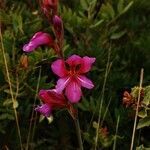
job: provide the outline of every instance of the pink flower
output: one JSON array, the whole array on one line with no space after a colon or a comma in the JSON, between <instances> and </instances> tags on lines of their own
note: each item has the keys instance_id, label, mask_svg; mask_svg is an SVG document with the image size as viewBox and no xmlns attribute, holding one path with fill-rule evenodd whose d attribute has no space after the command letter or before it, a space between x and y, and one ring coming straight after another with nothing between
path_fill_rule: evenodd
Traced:
<instances>
[{"instance_id":1,"label":"pink flower","mask_svg":"<svg viewBox=\"0 0 150 150\"><path fill-rule=\"evenodd\" d=\"M43 115L47 117L49 117L51 114L53 109L64 108L69 108L70 110L70 105L67 101L63 95L63 94L58 93L55 89L51 90L40 90L39 94L39 98L41 99L43 103L42 105L35 108L35 110L39 112Z\"/></svg>"},{"instance_id":2,"label":"pink flower","mask_svg":"<svg viewBox=\"0 0 150 150\"><path fill-rule=\"evenodd\" d=\"M73 55L70 57L65 61L63 59L59 59L52 63L51 67L54 73L60 77L60 78L57 82L56 88L58 92L62 92L65 88L65 93L68 99L71 103L77 103L80 99L82 94L81 87L86 87L84 88L92 89L94 86L91 80L88 79L84 74L90 71L93 63L94 63L96 59L94 58L88 57L86 56L82 58L80 56L76 55Z\"/></svg>"},{"instance_id":3,"label":"pink flower","mask_svg":"<svg viewBox=\"0 0 150 150\"><path fill-rule=\"evenodd\" d=\"M63 35L63 24L62 20L59 16L55 15L53 18L53 23L54 29L57 39L62 40L59 38L64 38L62 37Z\"/></svg>"},{"instance_id":4,"label":"pink flower","mask_svg":"<svg viewBox=\"0 0 150 150\"><path fill-rule=\"evenodd\" d=\"M41 32L37 32L32 38L29 42L29 43L24 45L23 47L23 51L27 52L31 52L38 47L42 45L47 45L51 47L53 47L54 42L51 36L47 33Z\"/></svg>"},{"instance_id":5,"label":"pink flower","mask_svg":"<svg viewBox=\"0 0 150 150\"><path fill-rule=\"evenodd\" d=\"M42 104L41 106L37 106L35 109L35 111L40 112L43 116L48 117L51 115L52 110L51 106L50 106L47 104Z\"/></svg>"}]
</instances>

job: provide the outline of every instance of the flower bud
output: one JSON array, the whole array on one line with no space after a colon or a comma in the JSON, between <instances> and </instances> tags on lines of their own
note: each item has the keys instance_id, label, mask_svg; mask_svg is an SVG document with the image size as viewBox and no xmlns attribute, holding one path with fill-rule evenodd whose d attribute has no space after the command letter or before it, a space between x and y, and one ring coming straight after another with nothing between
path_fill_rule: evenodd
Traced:
<instances>
[{"instance_id":1,"label":"flower bud","mask_svg":"<svg viewBox=\"0 0 150 150\"><path fill-rule=\"evenodd\" d=\"M26 52L31 52L35 50L37 48L42 45L47 45L51 47L53 47L53 43L54 43L53 39L48 33L38 32L32 37L32 39L28 42L30 43L25 44L23 47L23 51Z\"/></svg>"},{"instance_id":2,"label":"flower bud","mask_svg":"<svg viewBox=\"0 0 150 150\"><path fill-rule=\"evenodd\" d=\"M62 40L63 39L59 39L63 37L63 24L62 20L59 16L55 15L53 18L53 24L56 36L58 39L58 40Z\"/></svg>"},{"instance_id":3,"label":"flower bud","mask_svg":"<svg viewBox=\"0 0 150 150\"><path fill-rule=\"evenodd\" d=\"M29 68L28 67L28 59L27 55L22 55L20 59L20 66L25 69Z\"/></svg>"}]
</instances>

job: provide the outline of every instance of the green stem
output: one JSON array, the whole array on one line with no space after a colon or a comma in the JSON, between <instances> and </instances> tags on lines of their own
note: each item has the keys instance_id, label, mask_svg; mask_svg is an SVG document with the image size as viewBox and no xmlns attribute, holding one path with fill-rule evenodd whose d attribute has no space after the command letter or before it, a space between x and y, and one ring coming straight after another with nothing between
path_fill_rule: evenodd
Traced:
<instances>
[{"instance_id":1,"label":"green stem","mask_svg":"<svg viewBox=\"0 0 150 150\"><path fill-rule=\"evenodd\" d=\"M30 122L29 126L29 130L27 138L26 150L30 149L29 148L29 144L30 140L33 140L34 134L35 129L36 119L35 120L33 128L33 133L31 133L32 128L32 124L34 117L35 116L36 116L34 108L32 110ZM41 65L39 68L39 75L37 83L36 91L34 101L33 106L35 106L38 92L39 88L40 81L41 77Z\"/></svg>"},{"instance_id":2,"label":"green stem","mask_svg":"<svg viewBox=\"0 0 150 150\"><path fill-rule=\"evenodd\" d=\"M143 68L141 69L140 78L139 88L138 95L138 99L137 104L135 117L134 122L133 130L131 143L130 150L133 150L134 142L135 135L137 122L139 107L139 105L141 97L141 92L143 80L144 70Z\"/></svg>"},{"instance_id":3,"label":"green stem","mask_svg":"<svg viewBox=\"0 0 150 150\"><path fill-rule=\"evenodd\" d=\"M94 150L98 149L97 148L98 140L99 131L97 130L99 130L101 119L100 121L101 118L102 108L104 101L104 97L105 91L106 83L108 76L108 74L110 70L112 63L110 63L111 51L111 44L108 50L108 56L107 61L105 74L104 79L104 81L101 93L100 99L100 103L98 105L99 109L98 114L98 125L96 131L95 143Z\"/></svg>"},{"instance_id":4,"label":"green stem","mask_svg":"<svg viewBox=\"0 0 150 150\"><path fill-rule=\"evenodd\" d=\"M113 150L116 150L117 137L118 130L119 126L120 119L120 115L119 114L117 121L116 130L115 137L113 145Z\"/></svg>"},{"instance_id":5,"label":"green stem","mask_svg":"<svg viewBox=\"0 0 150 150\"><path fill-rule=\"evenodd\" d=\"M74 121L76 129L77 139L78 137L79 149L82 150L83 150L83 146L81 134L80 126L78 118L76 119L74 119Z\"/></svg>"},{"instance_id":6,"label":"green stem","mask_svg":"<svg viewBox=\"0 0 150 150\"><path fill-rule=\"evenodd\" d=\"M15 105L15 101L16 101L15 97L13 93L12 82L11 84L11 79L8 66L7 60L4 47L3 43L3 39L1 29L1 25L0 27L0 38L2 50L3 60L4 58L4 64L6 71L6 76L8 81L10 93L11 95L11 99L13 104L13 108L16 122L17 128L19 139L20 145L20 149L23 150L23 148L21 134L19 123L19 121L17 111Z\"/></svg>"}]
</instances>

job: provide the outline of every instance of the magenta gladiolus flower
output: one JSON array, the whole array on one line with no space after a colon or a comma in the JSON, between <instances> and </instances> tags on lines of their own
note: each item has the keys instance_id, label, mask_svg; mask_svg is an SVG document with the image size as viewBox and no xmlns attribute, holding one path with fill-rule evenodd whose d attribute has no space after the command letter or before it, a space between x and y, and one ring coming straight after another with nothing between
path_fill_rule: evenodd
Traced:
<instances>
[{"instance_id":1,"label":"magenta gladiolus flower","mask_svg":"<svg viewBox=\"0 0 150 150\"><path fill-rule=\"evenodd\" d=\"M77 55L73 55L70 57L65 61L63 59L59 59L52 63L51 67L54 73L60 77L60 78L57 82L56 88L58 92L62 92L65 88L65 93L68 99L71 103L77 103L80 99L82 94L81 87L86 87L84 88L92 89L94 86L91 80L86 77L85 74L86 73L90 71L93 63L95 62L96 58L93 58L85 56L86 57L81 58L81 57Z\"/></svg>"},{"instance_id":2,"label":"magenta gladiolus flower","mask_svg":"<svg viewBox=\"0 0 150 150\"><path fill-rule=\"evenodd\" d=\"M70 104L67 101L63 95L63 94L58 93L55 89L51 90L40 90L39 94L39 98L41 99L43 103L42 105L35 108L36 111L41 113L43 115L47 117L49 117L51 114L53 109L62 108L70 108Z\"/></svg>"},{"instance_id":3,"label":"magenta gladiolus flower","mask_svg":"<svg viewBox=\"0 0 150 150\"><path fill-rule=\"evenodd\" d=\"M52 37L47 33L41 32L37 32L32 38L29 43L24 45L23 47L23 51L28 52L32 52L33 51L38 47L42 45L47 45L51 47L53 47L54 42Z\"/></svg>"},{"instance_id":4,"label":"magenta gladiolus flower","mask_svg":"<svg viewBox=\"0 0 150 150\"><path fill-rule=\"evenodd\" d=\"M59 16L55 15L53 18L54 32L55 30L56 37L59 38L57 39L62 38L63 32L63 24L62 20Z\"/></svg>"}]
</instances>

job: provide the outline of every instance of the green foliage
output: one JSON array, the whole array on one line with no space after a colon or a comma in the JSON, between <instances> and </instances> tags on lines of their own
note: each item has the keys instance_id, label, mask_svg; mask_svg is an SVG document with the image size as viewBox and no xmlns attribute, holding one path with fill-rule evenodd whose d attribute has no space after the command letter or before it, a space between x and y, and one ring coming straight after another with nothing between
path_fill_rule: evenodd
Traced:
<instances>
[{"instance_id":1,"label":"green foliage","mask_svg":"<svg viewBox=\"0 0 150 150\"><path fill-rule=\"evenodd\" d=\"M126 86L132 87L139 84L139 73L142 66L145 72L144 77L144 95L138 116L140 117L137 128L143 131L150 126L150 85L149 87L150 75L149 69L150 61L150 55L149 51L150 47L150 39L149 35L150 31L150 3L146 0L126 0L109 0L105 1L89 0L79 0L75 1L61 1L59 11L64 23L65 33L65 43L63 49L66 57L74 53L82 56L86 55L97 58L92 71L88 74L95 84L94 90L83 90L83 100L77 105L79 112L79 116L85 149L93 148L95 143L96 127L91 125L95 120L97 124L99 114L100 112L100 128L107 127L109 135L106 139L99 133L98 149L112 149L113 143L117 137L117 142L116 149L127 150L130 146L135 111L122 106L122 99L120 89ZM27 1L19 0L13 1L5 0L0 7L0 17L2 36L3 40L0 45L0 136L0 148L6 146L10 149L19 149L19 141L17 135L17 130L10 89L2 51L2 47L4 47L11 83L13 96L15 101L14 106L17 111L23 144L25 148L29 129L29 125L34 102L36 100L35 106L40 103L37 95L37 90L53 88L56 78L50 69L51 62L57 58L51 49L41 47L32 53L26 55L28 59L27 67L22 66L21 59L24 55L22 49L23 45L28 42L34 33L38 31L43 31L52 33L50 26L41 13L38 4L34 1ZM47 120L36 115L32 123L36 122L34 131L33 138L29 144L31 149L59 149L63 147L65 149L77 149L78 145L75 134L74 126L67 112L57 112L53 117L53 121L49 125ZM150 138L143 134L140 139L136 136L135 141L137 149L147 150L150 144L150 142L145 142ZM120 119L117 136L115 132L118 115ZM139 90L132 89L133 94L136 98ZM108 63L108 75L106 78L106 65ZM103 100L101 110L99 111L102 100ZM104 79L106 79L106 83L104 87Z\"/></svg>"},{"instance_id":2,"label":"green foliage","mask_svg":"<svg viewBox=\"0 0 150 150\"><path fill-rule=\"evenodd\" d=\"M150 117L145 117L141 119L140 119L138 124L137 129L144 128L142 127L150 126Z\"/></svg>"},{"instance_id":3,"label":"green foliage","mask_svg":"<svg viewBox=\"0 0 150 150\"><path fill-rule=\"evenodd\" d=\"M140 100L139 104L140 103L138 115L140 118L139 123L138 121L137 129L144 128L142 127L150 126L150 117L149 119L150 115L149 111L150 109L150 100L149 102L150 98L150 86L147 86L142 88L140 94L141 92L140 96ZM135 102L136 103L137 103L139 95L139 89L140 91L139 87L133 87L131 91L132 100L133 98Z\"/></svg>"},{"instance_id":4,"label":"green foliage","mask_svg":"<svg viewBox=\"0 0 150 150\"><path fill-rule=\"evenodd\" d=\"M142 145L140 145L140 146L135 149L138 150L149 150L150 148L146 148Z\"/></svg>"},{"instance_id":5,"label":"green foliage","mask_svg":"<svg viewBox=\"0 0 150 150\"><path fill-rule=\"evenodd\" d=\"M144 103L147 107L150 103L150 86L146 86L144 89L144 94L143 105Z\"/></svg>"}]
</instances>

